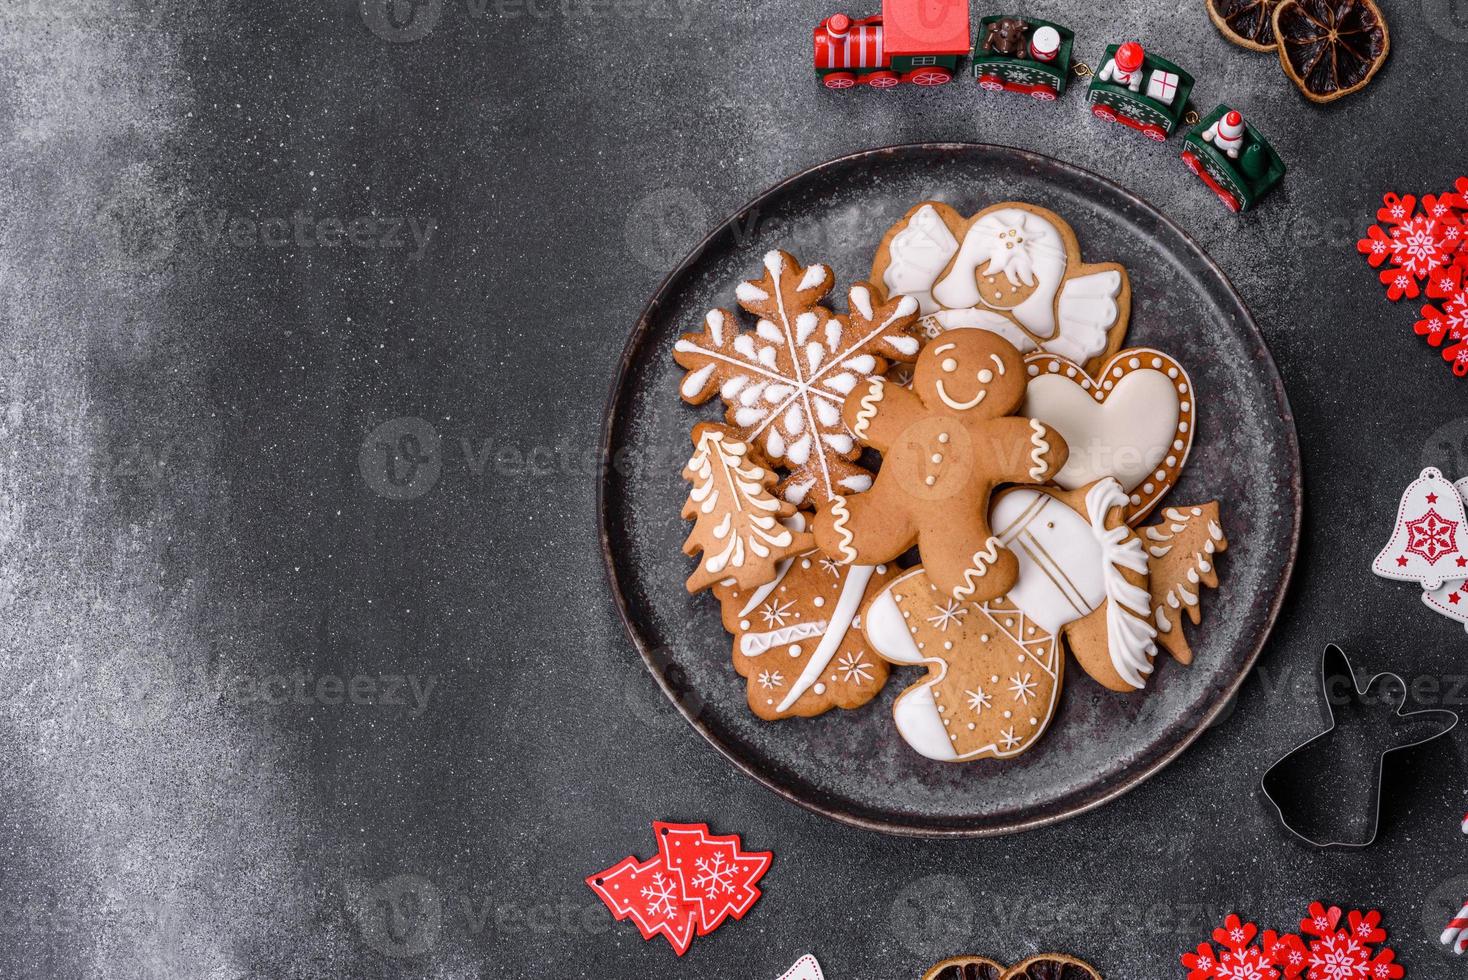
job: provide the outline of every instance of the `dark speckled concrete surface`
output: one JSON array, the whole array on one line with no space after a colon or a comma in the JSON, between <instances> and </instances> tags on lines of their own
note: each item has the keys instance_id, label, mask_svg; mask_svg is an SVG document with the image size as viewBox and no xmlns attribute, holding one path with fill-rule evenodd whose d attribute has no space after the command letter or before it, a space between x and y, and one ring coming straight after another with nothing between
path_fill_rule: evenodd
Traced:
<instances>
[{"instance_id":1,"label":"dark speckled concrete surface","mask_svg":"<svg viewBox=\"0 0 1468 980\"><path fill-rule=\"evenodd\" d=\"M1382 907L1411 977L1452 978L1468 968L1437 952L1436 931L1468 890L1462 727L1396 772L1382 841L1364 853L1320 855L1288 839L1254 789L1268 763L1316 730L1313 677L1321 644L1340 640L1364 669L1397 668L1430 705L1468 701L1464 632L1366 569L1402 485L1425 461L1468 473L1468 389L1434 360L1352 250L1357 231L1382 190L1435 191L1465 169L1460 138L1468 11L1451 0L1387 0L1394 54L1373 88L1328 110L1306 105L1270 60L1225 44L1196 1L1026 5L1077 28L1085 58L1119 35L1139 35L1200 76L1197 102L1237 101L1269 132L1293 170L1283 190L1242 222L1226 215L1166 149L1090 119L1075 93L1047 111L957 85L935 92L824 94L808 70L809 31L827 3L696 5L689 0L418 0L406 23L351 0L151 3L14 0L0 8L0 331L0 976L23 978L772 978L810 949L834 980L903 980L960 950L1018 959L1039 947L1073 950L1121 980L1159 980L1231 908L1284 927L1314 898ZM1232 278L1270 342L1298 418L1308 495L1303 550L1280 627L1232 715L1164 773L1114 805L1050 830L984 843L886 839L822 821L741 777L665 704L613 613L596 548L593 462L606 387L631 322L665 270L721 216L788 173L858 148L931 139L991 141L1050 152L1139 191L1196 237ZM779 854L759 907L679 960L601 913L582 877L650 844L649 820L707 819Z\"/></svg>"}]
</instances>

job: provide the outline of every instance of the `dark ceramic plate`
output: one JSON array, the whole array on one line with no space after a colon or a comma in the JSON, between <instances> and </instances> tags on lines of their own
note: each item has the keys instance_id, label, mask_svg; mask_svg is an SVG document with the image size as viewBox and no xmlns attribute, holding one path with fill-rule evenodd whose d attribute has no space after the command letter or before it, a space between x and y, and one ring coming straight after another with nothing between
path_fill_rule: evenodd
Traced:
<instances>
[{"instance_id":1,"label":"dark ceramic plate","mask_svg":"<svg viewBox=\"0 0 1468 980\"><path fill-rule=\"evenodd\" d=\"M1275 367L1251 316L1222 273L1184 232L1140 198L1095 175L1044 156L995 145L925 144L870 151L831 161L775 186L717 228L662 284L633 330L611 394L603 438L610 465L600 485L599 515L610 582L631 636L664 691L697 730L742 770L790 800L841 821L888 832L926 836L1003 834L1055 822L1091 809L1131 789L1178 756L1223 710L1253 664L1276 616L1294 560L1301 506L1300 464L1292 414ZM1204 630L1191 630L1196 662L1186 669L1163 656L1147 692L1121 696L1101 688L1071 664L1058 713L1043 741L1016 760L947 764L925 760L905 745L890 719L891 701L922 672L897 668L882 695L865 708L767 724L750 714L712 595L687 595L683 583L693 564L679 550L689 527L678 517L688 489L678 474L692 449L688 431L697 420L719 417L718 406L687 407L676 394L682 372L670 355L678 334L698 327L707 308L733 305L733 286L758 274L763 252L781 246L805 263L827 262L837 274L833 299L842 309L846 284L867 277L874 248L887 227L917 201L940 198L967 214L999 201L1023 200L1053 209L1074 226L1087 261L1121 261L1130 272L1134 300L1127 346L1154 346L1174 354L1189 368L1199 395L1199 429L1186 470L1164 505L1222 500L1230 549L1220 563L1222 587L1205 596Z\"/></svg>"}]
</instances>

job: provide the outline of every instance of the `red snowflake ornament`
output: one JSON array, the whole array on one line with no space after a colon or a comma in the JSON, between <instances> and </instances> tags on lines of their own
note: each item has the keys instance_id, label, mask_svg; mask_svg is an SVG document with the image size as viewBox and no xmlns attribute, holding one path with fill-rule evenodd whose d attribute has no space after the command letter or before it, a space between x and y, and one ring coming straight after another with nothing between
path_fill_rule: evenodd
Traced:
<instances>
[{"instance_id":1,"label":"red snowflake ornament","mask_svg":"<svg viewBox=\"0 0 1468 980\"><path fill-rule=\"evenodd\" d=\"M1223 925L1213 930L1212 939L1225 949L1220 955L1209 943L1201 943L1195 952L1184 954L1181 958L1182 965L1189 970L1188 980L1279 980L1280 973L1276 968L1266 947L1277 945L1272 933L1265 933L1267 944L1253 945L1259 929L1254 923L1243 922L1237 914L1229 914Z\"/></svg>"},{"instance_id":2,"label":"red snowflake ornament","mask_svg":"<svg viewBox=\"0 0 1468 980\"><path fill-rule=\"evenodd\" d=\"M1460 289L1439 308L1428 304L1422 307L1422 318L1415 323L1414 329L1417 334L1424 337L1431 346L1441 349L1442 357L1452 365L1454 372L1460 376L1468 373L1468 290Z\"/></svg>"},{"instance_id":3,"label":"red snowflake ornament","mask_svg":"<svg viewBox=\"0 0 1468 980\"><path fill-rule=\"evenodd\" d=\"M1308 972L1304 974L1307 980L1398 980L1405 975L1403 968L1395 962L1395 952L1389 948L1373 949L1388 938L1386 932L1380 928L1381 914L1375 910L1364 913L1354 910L1344 916L1339 906L1327 908L1317 901L1310 906L1309 917L1301 921L1300 929L1304 935L1316 937L1308 943Z\"/></svg>"},{"instance_id":4,"label":"red snowflake ornament","mask_svg":"<svg viewBox=\"0 0 1468 980\"><path fill-rule=\"evenodd\" d=\"M1357 249L1377 272L1391 302L1423 295L1442 304L1422 306L1422 319L1415 322L1415 333L1426 338L1459 377L1468 376L1468 331L1464 325L1468 312L1464 281L1468 276L1468 177L1459 177L1451 191L1421 196L1387 193L1375 214L1378 223L1368 226L1365 237L1358 240Z\"/></svg>"},{"instance_id":5,"label":"red snowflake ornament","mask_svg":"<svg viewBox=\"0 0 1468 980\"><path fill-rule=\"evenodd\" d=\"M1257 926L1231 914L1211 937L1224 950L1219 954L1211 943L1201 943L1195 951L1181 956L1182 965L1189 970L1188 980L1398 980L1405 975L1391 948L1376 948L1388 938L1380 926L1381 916L1377 911L1344 913L1338 906L1327 907L1318 902L1311 904L1308 917L1300 922L1300 935L1265 931L1260 936Z\"/></svg>"},{"instance_id":6,"label":"red snowflake ornament","mask_svg":"<svg viewBox=\"0 0 1468 980\"><path fill-rule=\"evenodd\" d=\"M1450 206L1436 198L1432 199L1434 210L1445 211L1448 219L1439 221L1424 213L1417 213L1415 196L1387 194L1383 198L1384 206L1377 211L1377 220L1387 225L1389 231L1376 224L1367 229L1367 238L1359 239L1356 247L1376 269L1386 264L1378 276L1387 289L1388 298L1395 301L1403 297L1415 298L1419 294L1421 281L1429 277L1433 271L1449 263L1461 243L1462 229Z\"/></svg>"}]
</instances>

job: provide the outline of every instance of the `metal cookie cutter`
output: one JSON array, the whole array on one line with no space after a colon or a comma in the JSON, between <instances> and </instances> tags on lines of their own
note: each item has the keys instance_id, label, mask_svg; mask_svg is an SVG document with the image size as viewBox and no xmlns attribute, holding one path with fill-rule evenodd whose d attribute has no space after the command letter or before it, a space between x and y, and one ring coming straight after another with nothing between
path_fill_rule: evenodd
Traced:
<instances>
[{"instance_id":1,"label":"metal cookie cutter","mask_svg":"<svg viewBox=\"0 0 1468 980\"><path fill-rule=\"evenodd\" d=\"M1374 843L1380 825L1382 784L1387 755L1428 742L1451 731L1459 721L1456 713L1443 709L1402 713L1408 687L1396 673L1380 673L1361 686L1344 652L1336 644L1328 644L1322 659L1322 691L1330 727L1277 761L1264 775L1261 788L1289 831L1316 847L1362 848Z\"/></svg>"}]
</instances>

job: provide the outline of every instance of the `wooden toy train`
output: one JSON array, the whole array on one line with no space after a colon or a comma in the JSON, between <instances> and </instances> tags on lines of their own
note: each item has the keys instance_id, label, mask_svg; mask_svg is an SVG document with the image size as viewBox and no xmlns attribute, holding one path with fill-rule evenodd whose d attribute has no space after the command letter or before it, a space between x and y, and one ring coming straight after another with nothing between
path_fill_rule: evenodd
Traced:
<instances>
[{"instance_id":1,"label":"wooden toy train","mask_svg":"<svg viewBox=\"0 0 1468 980\"><path fill-rule=\"evenodd\" d=\"M1061 97L1074 70L1090 71L1073 63L1074 33L1059 23L1008 14L982 17L971 45L968 0L882 0L882 14L856 20L841 12L828 17L814 29L814 64L825 88L841 90L863 85L884 90L905 83L936 87L952 80L966 54L978 86L986 90L1018 92L1043 103ZM1107 47L1089 85L1086 98L1095 117L1126 126L1155 141L1164 141L1186 122L1194 78L1176 64L1145 50L1139 42L1131 41ZM1220 105L1188 138L1182 160L1234 211L1247 209L1282 178L1285 166L1265 138L1236 111Z\"/></svg>"}]
</instances>

